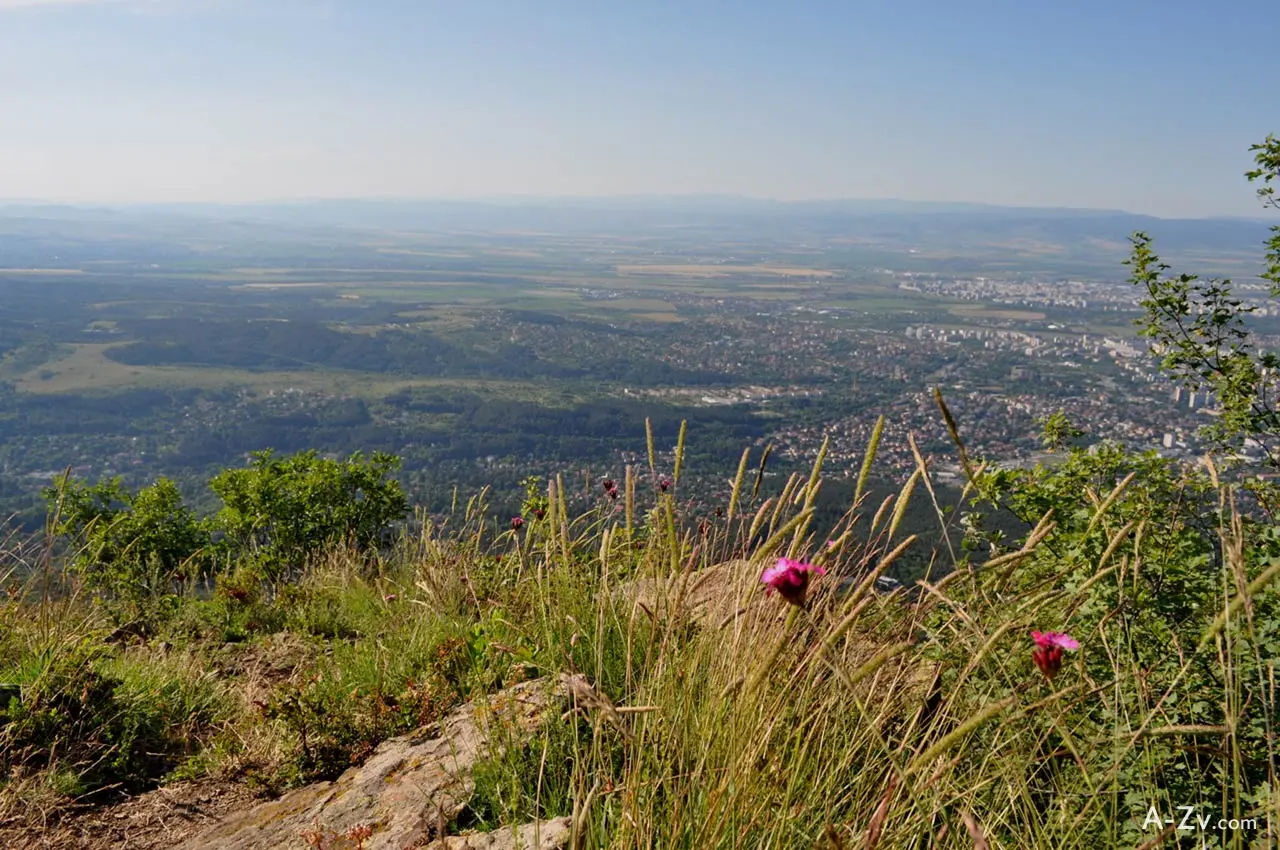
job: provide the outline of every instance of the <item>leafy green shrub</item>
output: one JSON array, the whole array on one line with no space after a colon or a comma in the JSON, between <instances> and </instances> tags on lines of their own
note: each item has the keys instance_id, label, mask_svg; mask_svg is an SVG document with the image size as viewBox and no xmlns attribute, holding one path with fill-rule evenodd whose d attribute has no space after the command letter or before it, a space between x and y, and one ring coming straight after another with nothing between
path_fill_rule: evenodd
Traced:
<instances>
[{"instance_id":1,"label":"leafy green shrub","mask_svg":"<svg viewBox=\"0 0 1280 850\"><path fill-rule=\"evenodd\" d=\"M255 553L271 577L300 566L332 547L346 545L363 552L384 544L391 524L405 517L407 502L399 483L389 477L398 467L400 459L379 452L366 459L358 453L343 461L325 459L312 450L280 458L270 450L255 453L249 468L223 470L209 484L225 504L217 516L218 525L238 551Z\"/></svg>"},{"instance_id":2,"label":"leafy green shrub","mask_svg":"<svg viewBox=\"0 0 1280 850\"><path fill-rule=\"evenodd\" d=\"M57 520L56 532L71 539L73 550L69 565L96 588L112 596L136 602L175 592L175 583L194 578L208 569L210 542L208 527L185 505L176 484L164 477L134 493L126 490L117 478L89 485L67 476L43 494Z\"/></svg>"}]
</instances>

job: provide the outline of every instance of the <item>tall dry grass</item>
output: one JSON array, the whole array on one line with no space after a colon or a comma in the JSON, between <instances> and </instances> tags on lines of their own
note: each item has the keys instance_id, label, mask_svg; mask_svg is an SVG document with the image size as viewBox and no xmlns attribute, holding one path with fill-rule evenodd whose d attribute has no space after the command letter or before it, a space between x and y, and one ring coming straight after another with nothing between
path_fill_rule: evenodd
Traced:
<instances>
[{"instance_id":1,"label":"tall dry grass","mask_svg":"<svg viewBox=\"0 0 1280 850\"><path fill-rule=\"evenodd\" d=\"M560 485L550 486L551 520L520 545L537 614L531 623L552 643L567 630L592 652L564 658L558 670L583 675L572 720L553 720L531 747L498 759L492 770L512 790L488 807L498 821L559 812L574 815L581 847L936 847L1081 848L1140 846L1272 847L1277 839L1275 663L1249 614L1274 593L1275 565L1248 573L1245 524L1230 485L1213 482L1220 501L1214 538L1225 557L1209 576L1220 604L1195 645L1169 644L1172 666L1156 670L1116 643L1115 619L1131 616L1124 594L1143 567L1142 528L1117 513L1133 475L1070 506L1089 514L1083 532L1061 533L1052 511L1041 516L1021 544L976 563L956 560L912 588L884 594L874 580L916 541L899 530L909 499L930 499L948 536L950 507L938 504L928 464L917 450L917 469L896 495L869 505L863 484L875 458L872 441L855 502L834 529L811 528L825 450L808 476L792 475L778 495L760 500L744 453L722 523L706 533L680 524L677 492L658 494L644 536L632 522L631 485L624 513L569 519ZM803 609L765 595L760 570L782 554L823 564L829 571ZM1031 630L1071 630L1083 645L1050 680L1032 664ZM1219 688L1217 703L1189 707L1188 679L1203 680L1207 669ZM1188 806L1213 822L1193 832L1150 820L1153 811L1181 822ZM982 481L982 466L965 458L973 488ZM1138 633L1124 638L1139 643L1163 639ZM1105 547L1083 547L1100 535Z\"/></svg>"},{"instance_id":2,"label":"tall dry grass","mask_svg":"<svg viewBox=\"0 0 1280 850\"><path fill-rule=\"evenodd\" d=\"M477 771L477 794L463 822L491 827L559 813L575 818L575 846L621 848L924 848L1272 847L1277 839L1276 657L1280 655L1275 580L1280 574L1277 536L1242 510L1238 486L1218 477L1104 455L1076 459L1081 478L1050 478L1020 509L1048 502L1014 544L967 549L954 517L977 499L1002 499L999 474L959 448L968 483L959 504L941 504L930 460L913 444L917 466L898 492L875 502L868 495L882 423L866 451L851 504L834 527L814 527L826 448L807 474L793 474L778 488L765 487L767 457L744 453L717 519L701 522L683 499L684 440L681 434L667 487L650 437L647 467L627 468L616 499L601 495L595 508L573 512L564 480L550 480L521 528L496 528L481 495L458 506L444 525L426 521L390 555L374 561L338 551L312 566L298 586L242 589L247 598L182 599L156 635L191 621L218 629L191 633L179 659L151 669L138 647L81 662L112 681L122 705L161 692L200 708L210 720L184 733L241 766L250 752L298 753L297 730L278 720L225 715L225 706L308 698L370 746L402 722L359 706L413 700L433 711L531 677L570 678L571 710L548 719L531 742L511 741ZM24 701L46 663L104 639L104 619L74 593L4 607L3 678L22 679ZM198 656L233 627L246 644L282 630L311 642L311 659L283 681L254 681L251 701L231 683L203 684ZM939 559L920 582L888 593L876 579L920 543L902 528L909 504L924 500L939 519ZM803 608L766 593L760 572L782 555L825 567ZM1082 645L1050 680L1032 662L1031 630L1071 632ZM1182 806L1213 821L1205 828L1181 831ZM1176 824L1151 824L1152 811Z\"/></svg>"}]
</instances>

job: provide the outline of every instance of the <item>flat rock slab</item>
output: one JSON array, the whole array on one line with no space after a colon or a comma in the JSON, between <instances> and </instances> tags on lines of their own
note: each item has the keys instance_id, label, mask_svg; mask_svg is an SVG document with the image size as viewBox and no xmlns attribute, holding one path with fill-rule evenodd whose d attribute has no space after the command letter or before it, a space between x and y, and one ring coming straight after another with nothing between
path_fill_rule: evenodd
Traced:
<instances>
[{"instance_id":1,"label":"flat rock slab","mask_svg":"<svg viewBox=\"0 0 1280 850\"><path fill-rule=\"evenodd\" d=\"M559 850L567 845L571 837L572 829L571 819L563 817L537 823L526 824L514 829L506 828L486 833L474 833L443 838L426 845L427 850Z\"/></svg>"},{"instance_id":2,"label":"flat rock slab","mask_svg":"<svg viewBox=\"0 0 1280 850\"><path fill-rule=\"evenodd\" d=\"M365 826L373 831L364 844L364 850L402 850L407 847L420 847L440 835L473 792L472 766L488 754L490 737L521 736L534 728L553 698L554 686L543 680L519 684L479 702L461 706L435 726L383 742L363 765L349 769L335 781L315 783L268 802L228 816L208 830L177 846L185 850L302 850L310 846L302 836L309 831L333 838ZM516 844L448 844L439 846L450 848L521 846ZM504 834L514 842L520 831L501 830L491 835L496 842ZM455 836L447 839L482 840L475 836ZM540 841L539 848L561 846Z\"/></svg>"}]
</instances>

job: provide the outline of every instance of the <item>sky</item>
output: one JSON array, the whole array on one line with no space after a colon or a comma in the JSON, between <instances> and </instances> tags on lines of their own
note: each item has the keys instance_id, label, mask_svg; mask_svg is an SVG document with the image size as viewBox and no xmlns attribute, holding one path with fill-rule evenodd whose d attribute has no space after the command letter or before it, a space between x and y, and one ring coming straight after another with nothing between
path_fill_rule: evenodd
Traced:
<instances>
[{"instance_id":1,"label":"sky","mask_svg":"<svg viewBox=\"0 0 1280 850\"><path fill-rule=\"evenodd\" d=\"M1164 216L1263 215L1242 173L1252 164L1248 146L1280 131L1280 88L1276 88L1276 0L781 0L0 0L0 199L86 203L233 202L326 197L447 197L729 194L781 199L881 198L1122 209Z\"/></svg>"}]
</instances>

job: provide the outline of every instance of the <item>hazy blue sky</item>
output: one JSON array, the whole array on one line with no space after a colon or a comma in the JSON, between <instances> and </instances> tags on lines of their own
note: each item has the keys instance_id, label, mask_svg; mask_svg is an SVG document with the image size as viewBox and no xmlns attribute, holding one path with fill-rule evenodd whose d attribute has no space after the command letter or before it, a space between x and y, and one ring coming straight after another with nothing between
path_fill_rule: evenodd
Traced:
<instances>
[{"instance_id":1,"label":"hazy blue sky","mask_svg":"<svg viewBox=\"0 0 1280 850\"><path fill-rule=\"evenodd\" d=\"M145 0L0 0L0 197L85 201L245 200L331 196L445 196L727 193L782 198L898 198L1121 208L1164 215L1261 213L1241 175L1250 163L1247 146L1280 129L1276 0L928 0L750 2L745 0Z\"/></svg>"}]
</instances>

